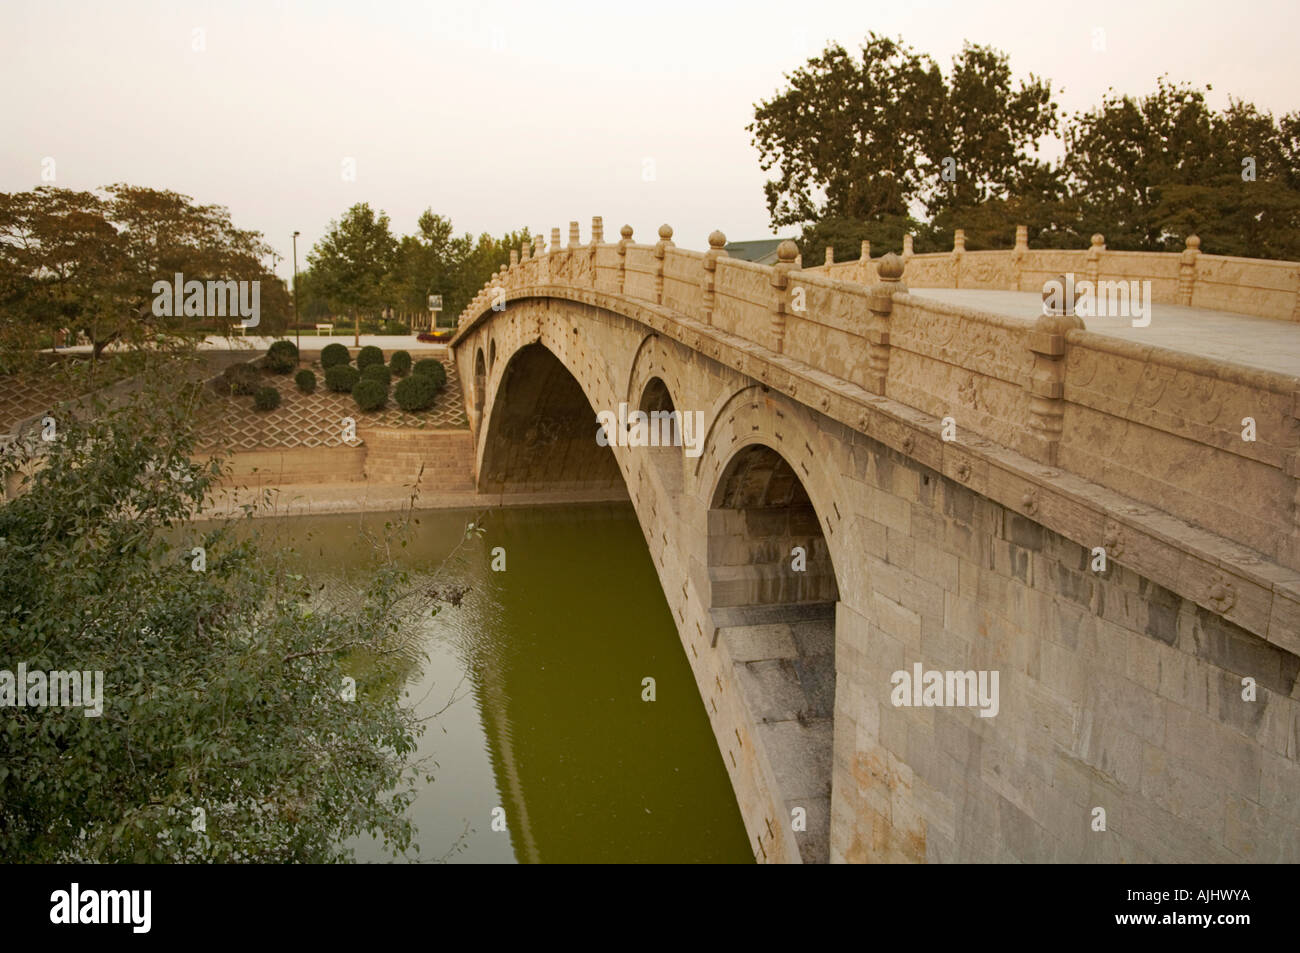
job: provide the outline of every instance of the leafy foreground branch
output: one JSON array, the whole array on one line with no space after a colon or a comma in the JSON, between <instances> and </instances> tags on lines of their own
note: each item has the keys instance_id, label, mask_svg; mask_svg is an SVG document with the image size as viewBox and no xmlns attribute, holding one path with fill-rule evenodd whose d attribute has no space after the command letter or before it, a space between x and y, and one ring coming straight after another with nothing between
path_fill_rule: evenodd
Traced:
<instances>
[{"instance_id":1,"label":"leafy foreground branch","mask_svg":"<svg viewBox=\"0 0 1300 953\"><path fill-rule=\"evenodd\" d=\"M0 862L172 862L176 861L333 862L350 860L349 839L368 832L397 856L412 850L414 828L405 815L421 777L409 759L424 728L394 687L345 664L358 650L372 657L390 653L413 600L424 599L420 612L437 611L437 604L414 592L401 569L380 569L360 606L325 606L312 599L312 581L290 571L284 554L261 549L231 522L200 529L191 522L219 475L219 462L193 463L189 407L161 388L87 422L59 419L56 440L10 447L0 464L0 477L26 480L20 492L0 505L0 670L103 672L103 712L88 718L85 707L0 707Z\"/></svg>"}]
</instances>

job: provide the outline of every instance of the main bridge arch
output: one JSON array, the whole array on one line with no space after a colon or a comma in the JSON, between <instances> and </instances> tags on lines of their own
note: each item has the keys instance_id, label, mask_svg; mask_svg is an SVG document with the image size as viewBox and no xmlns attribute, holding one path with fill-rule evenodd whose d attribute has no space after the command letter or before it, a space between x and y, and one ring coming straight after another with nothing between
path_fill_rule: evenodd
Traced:
<instances>
[{"instance_id":1,"label":"main bridge arch","mask_svg":"<svg viewBox=\"0 0 1300 953\"><path fill-rule=\"evenodd\" d=\"M480 490L496 495L541 494L543 499L629 499L634 507L733 784L756 858L773 861L825 861L829 857L835 606L839 597L831 545L819 513L835 514L833 469L815 459L813 445L822 442L810 412L790 400L616 313L571 302L515 301L456 351L462 359L498 353L467 397L477 426L476 453ZM617 411L621 402L630 411L671 409L702 420L678 432L696 439L691 446L651 447L599 446L596 412Z\"/></svg>"}]
</instances>

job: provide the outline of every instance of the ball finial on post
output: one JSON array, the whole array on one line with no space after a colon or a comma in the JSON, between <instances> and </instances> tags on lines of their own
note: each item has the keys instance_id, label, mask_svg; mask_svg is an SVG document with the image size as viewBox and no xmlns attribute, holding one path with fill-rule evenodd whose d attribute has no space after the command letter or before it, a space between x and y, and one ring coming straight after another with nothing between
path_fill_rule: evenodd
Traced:
<instances>
[{"instance_id":1,"label":"ball finial on post","mask_svg":"<svg viewBox=\"0 0 1300 953\"><path fill-rule=\"evenodd\" d=\"M727 241L725 234L719 230L715 230L709 234L707 240L711 250L720 250L724 249Z\"/></svg>"},{"instance_id":2,"label":"ball finial on post","mask_svg":"<svg viewBox=\"0 0 1300 953\"><path fill-rule=\"evenodd\" d=\"M883 282L896 282L900 281L905 270L905 259L896 254L888 253L879 259L877 266L878 275Z\"/></svg>"}]
</instances>

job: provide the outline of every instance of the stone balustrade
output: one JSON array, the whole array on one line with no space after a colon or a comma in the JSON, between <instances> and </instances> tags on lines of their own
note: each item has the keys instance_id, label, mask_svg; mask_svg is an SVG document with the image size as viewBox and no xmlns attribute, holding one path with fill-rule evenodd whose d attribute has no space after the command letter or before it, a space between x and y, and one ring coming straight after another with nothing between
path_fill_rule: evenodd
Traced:
<instances>
[{"instance_id":1,"label":"stone balustrade","mask_svg":"<svg viewBox=\"0 0 1300 953\"><path fill-rule=\"evenodd\" d=\"M1007 453L1050 474L1075 478L1079 494L1106 492L1135 513L1160 511L1208 533L1199 548L1230 541L1249 550L1236 556L1300 570L1296 476L1300 473L1300 390L1296 378L1096 333L1074 317L1012 318L910 294L908 288L935 287L1040 291L1048 279L1066 273L1102 280L1150 280L1154 302L1190 304L1285 320L1299 318L1300 264L1204 255L1193 237L1184 253L1108 252L1100 235L1087 250L1029 250L1021 228L1016 249L967 252L960 234L951 253L895 255L872 258L865 242L862 260L801 269L794 243L783 244L775 267L731 259L720 232L709 235L707 253L679 248L666 224L653 244L636 243L626 225L618 242L605 243L597 219L594 240L582 245L573 222L568 245L561 248L558 229L491 279L460 316L458 339L510 299L561 296L649 322L656 329L851 426L865 429L872 407L898 408L898 434L871 434L983 494L1023 501L1025 514L1038 517L1035 493L1013 471L988 465L989 454ZM1189 557L1175 565L1143 564L1141 538L1120 541L1148 577L1171 588L1188 572L1204 577L1206 591L1232 584L1232 567ZM1271 628L1268 620L1246 617L1269 610L1240 604L1225 610L1255 632ZM1300 623L1300 589L1289 591L1295 622ZM1116 536L1115 527L1097 526L1089 538ZM957 439L944 439L941 423L950 417ZM1254 421L1255 440L1242 439L1246 417Z\"/></svg>"},{"instance_id":2,"label":"stone balustrade","mask_svg":"<svg viewBox=\"0 0 1300 953\"><path fill-rule=\"evenodd\" d=\"M1095 281L1150 281L1154 303L1181 305L1300 322L1300 262L1211 255L1200 252L1200 237L1188 235L1183 252L1148 252L1108 250L1103 235L1094 234L1089 249L1029 249L1026 226L1017 226L1016 246L1010 249L967 252L962 230L956 230L953 251L913 254L910 234L904 243L909 285L914 288L936 288L1039 291L1050 278L1067 273ZM864 241L861 258L805 269L811 273L857 283L875 283L880 258L871 259L869 244Z\"/></svg>"}]
</instances>

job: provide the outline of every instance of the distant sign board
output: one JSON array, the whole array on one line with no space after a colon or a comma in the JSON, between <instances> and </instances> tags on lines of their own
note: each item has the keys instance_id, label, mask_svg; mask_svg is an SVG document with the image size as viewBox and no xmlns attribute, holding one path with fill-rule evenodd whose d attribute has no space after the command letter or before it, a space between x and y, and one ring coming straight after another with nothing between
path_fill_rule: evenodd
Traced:
<instances>
[{"instance_id":1,"label":"distant sign board","mask_svg":"<svg viewBox=\"0 0 1300 953\"><path fill-rule=\"evenodd\" d=\"M441 295L428 295L428 308L432 311L441 311L443 306Z\"/></svg>"}]
</instances>

